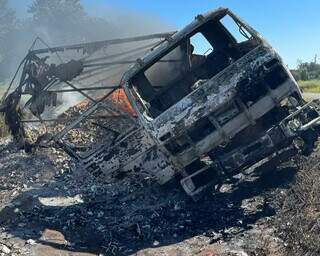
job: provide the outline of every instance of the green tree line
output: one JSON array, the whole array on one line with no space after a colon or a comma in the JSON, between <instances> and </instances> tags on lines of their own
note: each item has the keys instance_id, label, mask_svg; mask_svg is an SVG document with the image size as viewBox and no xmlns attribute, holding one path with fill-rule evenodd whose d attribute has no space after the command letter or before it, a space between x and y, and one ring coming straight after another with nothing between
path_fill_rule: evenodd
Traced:
<instances>
[{"instance_id":1,"label":"green tree line","mask_svg":"<svg viewBox=\"0 0 320 256\"><path fill-rule=\"evenodd\" d=\"M300 80L304 81L316 79L320 79L320 64L318 64L315 62L306 62L298 61L298 64L297 69L291 71L296 80Z\"/></svg>"}]
</instances>

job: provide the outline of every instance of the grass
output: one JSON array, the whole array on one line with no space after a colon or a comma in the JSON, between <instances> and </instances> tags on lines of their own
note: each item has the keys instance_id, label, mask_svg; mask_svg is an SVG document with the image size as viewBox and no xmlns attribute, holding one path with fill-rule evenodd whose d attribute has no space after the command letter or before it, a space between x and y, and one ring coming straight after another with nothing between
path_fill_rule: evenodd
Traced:
<instances>
[{"instance_id":1,"label":"grass","mask_svg":"<svg viewBox=\"0 0 320 256\"><path fill-rule=\"evenodd\" d=\"M288 192L284 195L285 197L281 210L277 216L276 226L278 227L279 235L287 244L286 250L286 255L290 256L297 255L308 255L313 256L320 255L320 183L319 160L319 154L314 157L308 158L307 162L304 164L308 166L299 171L296 177L296 181Z\"/></svg>"},{"instance_id":2,"label":"grass","mask_svg":"<svg viewBox=\"0 0 320 256\"><path fill-rule=\"evenodd\" d=\"M308 80L306 81L298 81L298 83L303 92L316 93L320 93L320 80Z\"/></svg>"}]
</instances>

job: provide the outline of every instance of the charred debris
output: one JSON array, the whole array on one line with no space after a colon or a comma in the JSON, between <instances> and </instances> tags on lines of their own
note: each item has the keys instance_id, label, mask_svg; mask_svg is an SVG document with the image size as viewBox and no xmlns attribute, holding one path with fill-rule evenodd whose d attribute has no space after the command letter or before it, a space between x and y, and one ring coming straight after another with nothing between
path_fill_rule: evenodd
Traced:
<instances>
[{"instance_id":1,"label":"charred debris","mask_svg":"<svg viewBox=\"0 0 320 256\"><path fill-rule=\"evenodd\" d=\"M224 180L237 174L262 160L275 154L287 157L297 154L310 154L319 135L320 105L318 101L305 102L296 82L274 49L251 27L228 9L220 8L202 15L198 15L193 22L180 31L150 35L41 49L34 49L35 43L19 66L18 70L2 100L1 111L5 113L5 119L17 144L29 152L35 147L50 145L63 148L77 162L77 167L85 170L95 176L103 179L104 175L115 175L133 170L148 172L162 185L177 177L188 195L197 200L209 189L217 188ZM87 123L106 132L98 138L90 139L91 145L78 145L69 141L67 134ZM31 142L26 135L26 130L38 123L50 128L61 122L65 125L54 133L46 133ZM60 95L75 94L80 96L72 106L68 106L68 98ZM79 108L79 101L82 109L77 114L69 115L70 109ZM122 121L112 128L112 124L121 117Z\"/></svg>"}]
</instances>

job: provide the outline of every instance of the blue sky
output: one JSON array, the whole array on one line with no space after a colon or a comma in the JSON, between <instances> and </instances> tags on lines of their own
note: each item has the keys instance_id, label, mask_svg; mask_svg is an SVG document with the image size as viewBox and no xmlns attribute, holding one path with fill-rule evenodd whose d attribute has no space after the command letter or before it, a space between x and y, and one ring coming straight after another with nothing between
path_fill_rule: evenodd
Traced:
<instances>
[{"instance_id":1,"label":"blue sky","mask_svg":"<svg viewBox=\"0 0 320 256\"><path fill-rule=\"evenodd\" d=\"M89 14L108 18L111 12L113 16L123 12L132 13L136 15L147 15L149 19L153 17L175 28L180 28L189 23L197 14L222 6L229 8L249 23L265 37L278 51L290 68L295 67L299 58L305 61L311 61L317 53L319 55L318 62L320 62L320 0L269 0L265 1L253 0L174 0L82 0L86 10ZM15 8L19 8L18 14L24 15L27 7L33 1L29 0L9 0L9 3Z\"/></svg>"}]
</instances>

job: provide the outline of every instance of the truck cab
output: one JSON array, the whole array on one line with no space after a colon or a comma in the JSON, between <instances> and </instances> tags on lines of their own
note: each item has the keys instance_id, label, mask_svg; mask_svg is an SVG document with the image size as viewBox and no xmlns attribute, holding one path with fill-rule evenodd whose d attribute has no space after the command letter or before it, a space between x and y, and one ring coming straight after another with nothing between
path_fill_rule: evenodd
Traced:
<instances>
[{"instance_id":1,"label":"truck cab","mask_svg":"<svg viewBox=\"0 0 320 256\"><path fill-rule=\"evenodd\" d=\"M318 136L319 116L319 102L314 101L307 103L303 100L298 85L278 54L255 30L225 7L195 17L193 22L155 47L145 56L139 59L124 75L121 83L126 95L137 115L137 128L119 137L118 141L111 146L105 145L81 160L83 167L93 173L127 171L148 171L161 184L178 179L186 193L197 201L208 188L212 188L273 154L286 151L295 153L299 150L311 151Z\"/></svg>"},{"instance_id":2,"label":"truck cab","mask_svg":"<svg viewBox=\"0 0 320 256\"><path fill-rule=\"evenodd\" d=\"M123 85L126 93L139 118L139 122L152 138L162 153L167 156L176 171L181 177L181 183L188 194L195 197L222 175L233 175L277 150L280 142L285 146L284 138L270 138L282 136L282 131L272 131L270 136L270 129L287 117L292 112L304 104L298 85L276 51L252 28L229 10L224 8L220 8L202 15L198 15L193 22L169 38L136 63L125 75Z\"/></svg>"}]
</instances>

